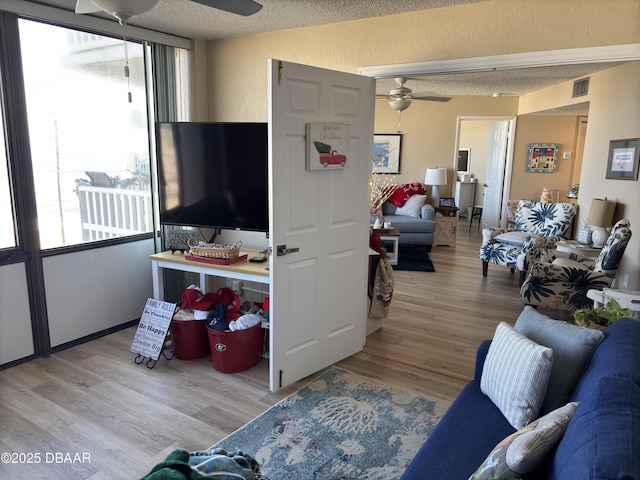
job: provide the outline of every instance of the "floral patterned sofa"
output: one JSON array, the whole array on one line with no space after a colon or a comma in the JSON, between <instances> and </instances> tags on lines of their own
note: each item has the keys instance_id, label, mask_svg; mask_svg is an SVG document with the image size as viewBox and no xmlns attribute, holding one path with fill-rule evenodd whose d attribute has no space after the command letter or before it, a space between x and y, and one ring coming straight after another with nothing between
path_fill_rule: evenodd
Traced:
<instances>
[{"instance_id":1,"label":"floral patterned sofa","mask_svg":"<svg viewBox=\"0 0 640 480\"><path fill-rule=\"evenodd\" d=\"M515 216L515 227L507 229L495 227L483 228L483 240L480 250L480 258L483 264L483 276L487 276L488 264L492 263L510 268L512 272L516 269L520 271L520 277L519 284L523 283L528 266L535 261L554 260L555 243L565 236L569 230L576 214L576 205L568 203L544 203L525 200L521 200L518 205Z\"/></svg>"},{"instance_id":2,"label":"floral patterned sofa","mask_svg":"<svg viewBox=\"0 0 640 480\"><path fill-rule=\"evenodd\" d=\"M554 259L533 263L529 274L521 287L521 300L528 305L541 306L572 311L593 306L593 301L586 296L589 289L601 289L610 287L631 236L630 224L628 220L622 219L615 224L602 250L597 258L589 257L579 257L574 254L555 251Z\"/></svg>"}]
</instances>

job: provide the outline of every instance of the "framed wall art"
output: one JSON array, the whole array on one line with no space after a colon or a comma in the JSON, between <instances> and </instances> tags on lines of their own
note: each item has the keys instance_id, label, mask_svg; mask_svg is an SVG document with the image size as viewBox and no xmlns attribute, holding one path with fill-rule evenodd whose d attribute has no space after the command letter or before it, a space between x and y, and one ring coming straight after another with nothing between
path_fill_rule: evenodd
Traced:
<instances>
[{"instance_id":1,"label":"framed wall art","mask_svg":"<svg viewBox=\"0 0 640 480\"><path fill-rule=\"evenodd\" d=\"M339 169L343 168L347 165L350 133L350 128L348 124L328 123L308 123L306 127L307 148L306 165L306 170L324 170Z\"/></svg>"},{"instance_id":2,"label":"framed wall art","mask_svg":"<svg viewBox=\"0 0 640 480\"><path fill-rule=\"evenodd\" d=\"M608 179L638 180L639 165L640 139L625 139L621 140L614 140L610 141L606 177Z\"/></svg>"},{"instance_id":3,"label":"framed wall art","mask_svg":"<svg viewBox=\"0 0 640 480\"><path fill-rule=\"evenodd\" d=\"M559 144L537 143L531 143L528 148L528 153L526 169L527 172L542 173L552 173L556 171L559 148Z\"/></svg>"},{"instance_id":4,"label":"framed wall art","mask_svg":"<svg viewBox=\"0 0 640 480\"><path fill-rule=\"evenodd\" d=\"M373 156L372 160L373 166L373 173L377 173L400 174L401 134L374 134Z\"/></svg>"}]
</instances>

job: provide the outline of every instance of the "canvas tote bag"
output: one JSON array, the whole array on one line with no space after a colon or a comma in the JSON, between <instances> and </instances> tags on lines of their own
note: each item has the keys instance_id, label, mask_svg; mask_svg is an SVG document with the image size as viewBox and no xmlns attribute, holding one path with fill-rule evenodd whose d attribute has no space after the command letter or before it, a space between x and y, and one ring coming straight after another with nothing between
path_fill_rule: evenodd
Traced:
<instances>
[{"instance_id":1,"label":"canvas tote bag","mask_svg":"<svg viewBox=\"0 0 640 480\"><path fill-rule=\"evenodd\" d=\"M381 258L377 267L373 290L373 296L369 313L369 317L374 319L387 318L393 294L394 284L393 270L387 259Z\"/></svg>"}]
</instances>

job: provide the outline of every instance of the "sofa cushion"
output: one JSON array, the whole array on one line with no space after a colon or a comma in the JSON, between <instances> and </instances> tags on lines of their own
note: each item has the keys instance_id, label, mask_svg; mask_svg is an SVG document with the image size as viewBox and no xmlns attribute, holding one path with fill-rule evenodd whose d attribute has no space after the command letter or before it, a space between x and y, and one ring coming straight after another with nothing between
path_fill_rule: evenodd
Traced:
<instances>
[{"instance_id":1,"label":"sofa cushion","mask_svg":"<svg viewBox=\"0 0 640 480\"><path fill-rule=\"evenodd\" d=\"M425 202L428 195L422 195L416 194L409 197L402 207L397 207L394 215L401 215L415 217L420 217L421 209Z\"/></svg>"},{"instance_id":2,"label":"sofa cushion","mask_svg":"<svg viewBox=\"0 0 640 480\"><path fill-rule=\"evenodd\" d=\"M469 477L486 457L491 450L500 440L516 431L489 398L480 391L479 379L468 383L430 435L403 474L400 480L426 480L465 479Z\"/></svg>"},{"instance_id":3,"label":"sofa cushion","mask_svg":"<svg viewBox=\"0 0 640 480\"><path fill-rule=\"evenodd\" d=\"M571 400L580 401L592 394L601 378L605 376L617 376L631 379L636 384L640 385L640 356L637 351L640 344L640 321L629 319L622 319L615 322L605 330L603 340L597 348L579 381L572 395Z\"/></svg>"},{"instance_id":4,"label":"sofa cushion","mask_svg":"<svg viewBox=\"0 0 640 480\"><path fill-rule=\"evenodd\" d=\"M498 478L502 480L515 479L534 472L542 462L555 448L562 437L569 422L578 405L575 401L561 407L532 422L523 428L504 439L497 445L469 480L489 480Z\"/></svg>"},{"instance_id":5,"label":"sofa cushion","mask_svg":"<svg viewBox=\"0 0 640 480\"><path fill-rule=\"evenodd\" d=\"M498 235L494 238L496 242L521 247L523 246L525 241L528 237L532 235L530 232L520 231L514 231L505 232Z\"/></svg>"},{"instance_id":6,"label":"sofa cushion","mask_svg":"<svg viewBox=\"0 0 640 480\"><path fill-rule=\"evenodd\" d=\"M407 200L413 195L418 194L425 194L426 192L425 188L423 184L418 182L411 183L403 184L397 186L392 194L387 201L396 206L397 207L402 207Z\"/></svg>"},{"instance_id":7,"label":"sofa cushion","mask_svg":"<svg viewBox=\"0 0 640 480\"><path fill-rule=\"evenodd\" d=\"M518 332L505 322L501 322L496 329L493 340L489 348L481 379L481 389L496 405L514 428L519 429L525 426L538 416L541 407L547 390L553 361L553 352L550 348L537 344Z\"/></svg>"},{"instance_id":8,"label":"sofa cushion","mask_svg":"<svg viewBox=\"0 0 640 480\"><path fill-rule=\"evenodd\" d=\"M569 324L565 322L553 319L537 311L532 306L526 306L515 323L514 329L538 344L551 348L553 352L553 364L547 392L541 410L543 414L560 407L568 402L574 389L594 351L604 337L601 331Z\"/></svg>"},{"instance_id":9,"label":"sofa cushion","mask_svg":"<svg viewBox=\"0 0 640 480\"><path fill-rule=\"evenodd\" d=\"M573 478L584 480L595 479L601 480L612 479L640 479L640 387L629 379L618 377L602 377L599 381L596 389L581 403L568 426L564 436L557 449L553 461L550 478L555 480Z\"/></svg>"}]
</instances>

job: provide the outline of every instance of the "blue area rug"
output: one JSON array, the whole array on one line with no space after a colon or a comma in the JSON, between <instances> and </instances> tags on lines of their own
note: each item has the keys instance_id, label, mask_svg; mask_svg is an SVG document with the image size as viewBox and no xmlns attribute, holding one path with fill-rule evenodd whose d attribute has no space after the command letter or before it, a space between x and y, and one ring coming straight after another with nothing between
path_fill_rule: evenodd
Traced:
<instances>
[{"instance_id":1,"label":"blue area rug","mask_svg":"<svg viewBox=\"0 0 640 480\"><path fill-rule=\"evenodd\" d=\"M266 412L215 445L230 451L242 451L254 457L259 463L263 475L270 480L356 480L397 480L441 418L446 408L429 399L383 385L333 366L318 378L272 407Z\"/></svg>"},{"instance_id":2,"label":"blue area rug","mask_svg":"<svg viewBox=\"0 0 640 480\"><path fill-rule=\"evenodd\" d=\"M395 270L418 271L431 272L435 272L434 266L428 255L424 250L420 250L413 247L404 247L400 247L398 253L398 264L391 267Z\"/></svg>"}]
</instances>

